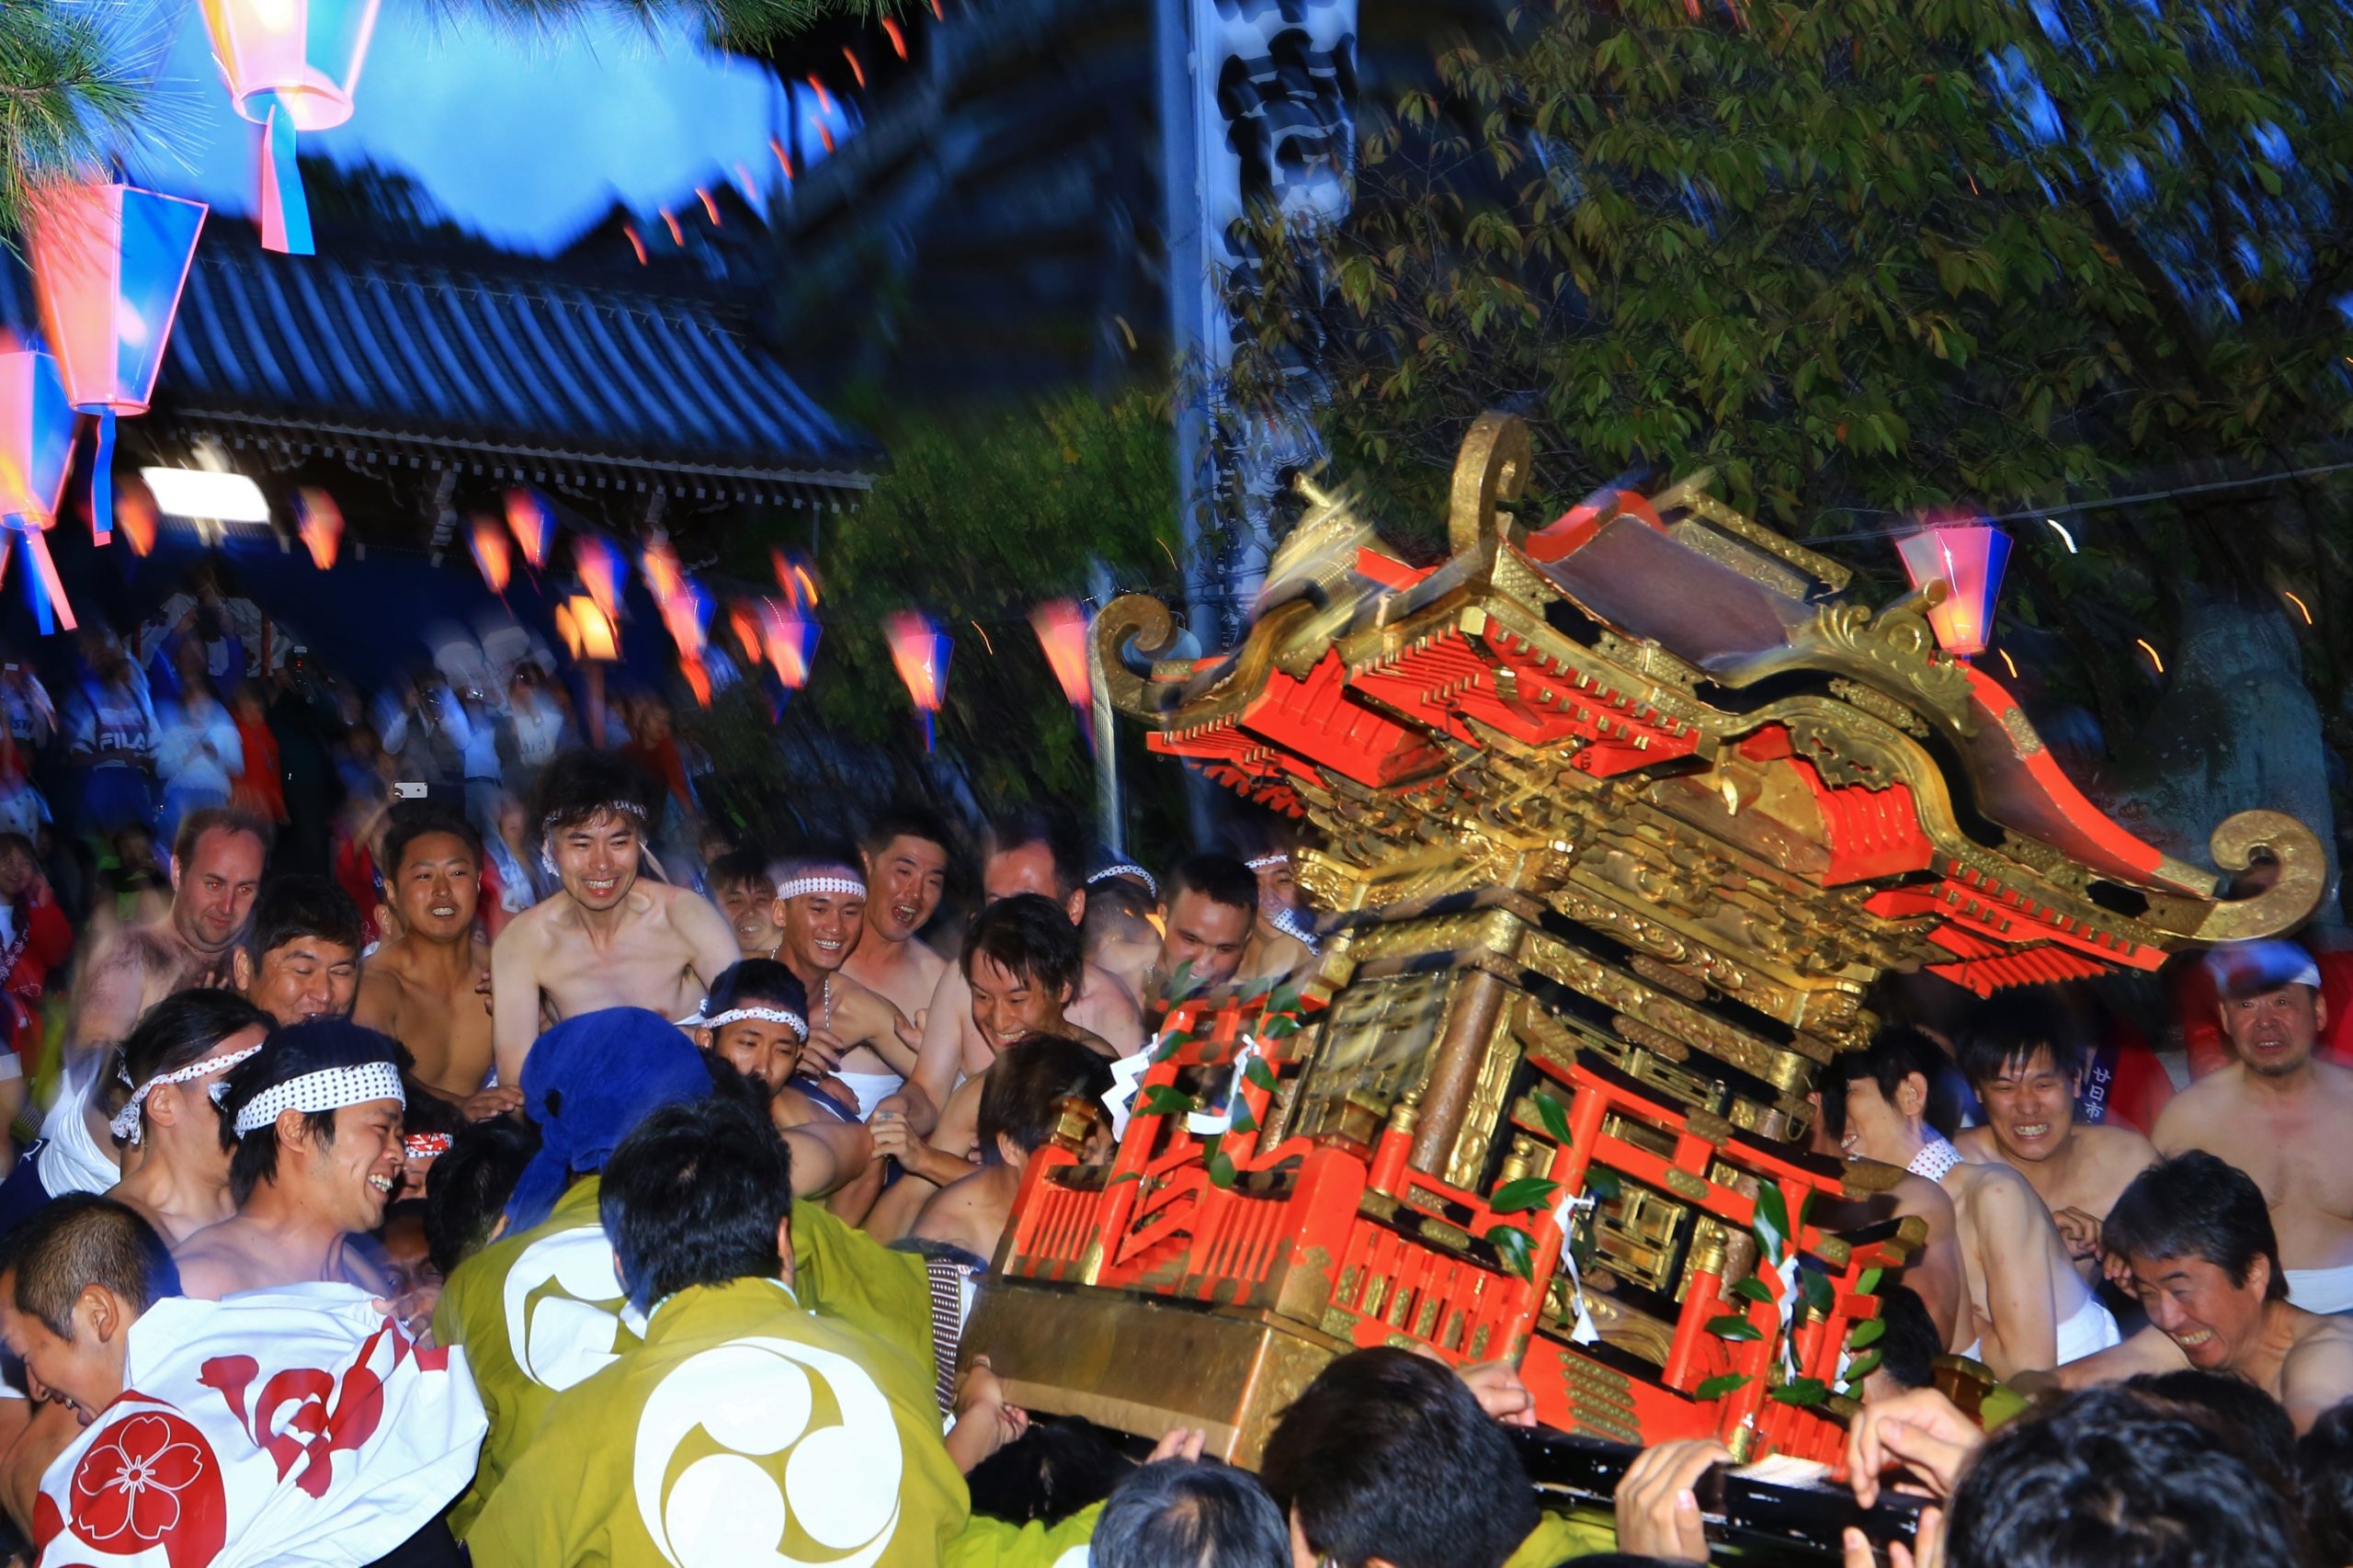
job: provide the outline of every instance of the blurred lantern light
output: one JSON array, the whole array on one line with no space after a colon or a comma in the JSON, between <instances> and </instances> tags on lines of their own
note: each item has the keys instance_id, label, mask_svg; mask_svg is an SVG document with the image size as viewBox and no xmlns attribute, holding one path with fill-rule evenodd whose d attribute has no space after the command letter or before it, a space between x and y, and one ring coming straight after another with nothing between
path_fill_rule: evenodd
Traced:
<instances>
[{"instance_id":1,"label":"blurred lantern light","mask_svg":"<svg viewBox=\"0 0 2353 1568\"><path fill-rule=\"evenodd\" d=\"M505 517L526 562L535 570L545 566L555 526L551 512L541 499L530 490L518 487L508 490L505 498Z\"/></svg>"},{"instance_id":2,"label":"blurred lantern light","mask_svg":"<svg viewBox=\"0 0 2353 1568\"><path fill-rule=\"evenodd\" d=\"M25 554L27 590L42 634L75 625L46 543L45 532L52 524L69 471L75 416L52 357L28 349L0 353L0 515Z\"/></svg>"},{"instance_id":3,"label":"blurred lantern light","mask_svg":"<svg viewBox=\"0 0 2353 1568\"><path fill-rule=\"evenodd\" d=\"M805 562L780 550L771 550L771 566L779 588L790 604L814 606L821 602L818 586L813 574Z\"/></svg>"},{"instance_id":4,"label":"blurred lantern light","mask_svg":"<svg viewBox=\"0 0 2353 1568\"><path fill-rule=\"evenodd\" d=\"M111 483L116 417L142 415L149 405L207 206L117 182L109 185L60 184L40 188L32 204L28 242L45 336L56 358L68 399L77 410L97 415L98 433L92 473L91 520L97 542L108 541L115 517Z\"/></svg>"},{"instance_id":5,"label":"blurred lantern light","mask_svg":"<svg viewBox=\"0 0 2353 1568\"><path fill-rule=\"evenodd\" d=\"M763 661L764 654L760 641L756 618L749 608L740 602L730 605L728 612L729 626L747 666L756 667Z\"/></svg>"},{"instance_id":6,"label":"blurred lantern light","mask_svg":"<svg viewBox=\"0 0 2353 1568\"><path fill-rule=\"evenodd\" d=\"M216 56L239 115L264 127L260 213L264 248L283 254L310 255L313 249L310 218L297 164L297 131L329 129L350 119L357 83L378 15L379 0L199 0Z\"/></svg>"},{"instance_id":7,"label":"blurred lantern light","mask_svg":"<svg viewBox=\"0 0 2353 1568\"><path fill-rule=\"evenodd\" d=\"M658 604L682 592L684 588L684 574L676 552L665 536L658 535L641 551L641 569L649 590Z\"/></svg>"},{"instance_id":8,"label":"blurred lantern light","mask_svg":"<svg viewBox=\"0 0 2353 1568\"><path fill-rule=\"evenodd\" d=\"M575 568L590 597L610 618L620 614L621 564L618 552L609 542L596 535L581 535L575 539L574 549Z\"/></svg>"},{"instance_id":9,"label":"blurred lantern light","mask_svg":"<svg viewBox=\"0 0 2353 1568\"><path fill-rule=\"evenodd\" d=\"M822 631L821 625L800 615L796 608L768 600L761 608L762 636L768 661L785 689L797 690L806 687Z\"/></svg>"},{"instance_id":10,"label":"blurred lantern light","mask_svg":"<svg viewBox=\"0 0 2353 1568\"><path fill-rule=\"evenodd\" d=\"M345 523L338 506L325 490L305 487L296 494L297 535L309 551L318 570L330 570L335 561Z\"/></svg>"},{"instance_id":11,"label":"blurred lantern light","mask_svg":"<svg viewBox=\"0 0 2353 1568\"><path fill-rule=\"evenodd\" d=\"M151 468L141 470L158 509L166 516L249 524L268 524L271 515L264 494L254 480L241 473L193 469Z\"/></svg>"},{"instance_id":12,"label":"blurred lantern light","mask_svg":"<svg viewBox=\"0 0 2353 1568\"><path fill-rule=\"evenodd\" d=\"M133 475L124 483L116 498L116 521L136 556L143 558L152 552L157 537L159 522L158 510L152 492L142 478Z\"/></svg>"},{"instance_id":13,"label":"blurred lantern light","mask_svg":"<svg viewBox=\"0 0 2353 1568\"><path fill-rule=\"evenodd\" d=\"M1070 599L1058 599L1037 607L1029 617L1047 660L1067 700L1079 711L1083 726L1091 728L1092 715L1091 686L1087 659L1088 622L1083 611Z\"/></svg>"},{"instance_id":14,"label":"blurred lantern light","mask_svg":"<svg viewBox=\"0 0 2353 1568\"><path fill-rule=\"evenodd\" d=\"M936 740L935 718L942 705L952 640L919 612L898 610L884 618L883 628L895 668L921 716L926 752L934 750Z\"/></svg>"},{"instance_id":15,"label":"blurred lantern light","mask_svg":"<svg viewBox=\"0 0 2353 1568\"><path fill-rule=\"evenodd\" d=\"M499 521L487 516L475 518L470 538L472 555L485 584L494 595L503 596L511 578L512 558L508 536Z\"/></svg>"},{"instance_id":16,"label":"blurred lantern light","mask_svg":"<svg viewBox=\"0 0 2353 1568\"><path fill-rule=\"evenodd\" d=\"M557 607L554 619L557 629L574 660L611 662L620 657L618 631L613 620L594 599L585 595L574 595Z\"/></svg>"},{"instance_id":17,"label":"blurred lantern light","mask_svg":"<svg viewBox=\"0 0 2353 1568\"><path fill-rule=\"evenodd\" d=\"M1897 540L1899 552L1914 589L1925 591L1933 583L1943 582L1949 590L1943 601L1927 611L1930 627L1946 653L1965 659L1984 652L1990 641L1995 607L2012 541L2004 531L1972 520L1933 524Z\"/></svg>"},{"instance_id":18,"label":"blurred lantern light","mask_svg":"<svg viewBox=\"0 0 2353 1568\"><path fill-rule=\"evenodd\" d=\"M708 642L707 629L711 606L709 597L689 581L661 600L659 606L665 625L686 660L700 660Z\"/></svg>"}]
</instances>

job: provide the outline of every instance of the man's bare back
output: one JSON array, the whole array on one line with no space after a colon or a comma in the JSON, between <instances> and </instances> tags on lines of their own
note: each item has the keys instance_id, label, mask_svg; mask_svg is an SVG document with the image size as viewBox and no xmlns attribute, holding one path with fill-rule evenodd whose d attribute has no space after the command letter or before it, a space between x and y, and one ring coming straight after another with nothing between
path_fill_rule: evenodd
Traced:
<instances>
[{"instance_id":1,"label":"man's bare back","mask_svg":"<svg viewBox=\"0 0 2353 1568\"><path fill-rule=\"evenodd\" d=\"M674 1019L692 1013L718 974L739 958L732 930L717 908L691 891L641 880L629 888L617 909L593 923L575 901L563 895L548 899L510 921L493 949L495 1060L501 1084L518 1085L524 1057L540 1031L542 1011L554 1021L612 1006L643 1006Z\"/></svg>"},{"instance_id":2,"label":"man's bare back","mask_svg":"<svg viewBox=\"0 0 2353 1568\"><path fill-rule=\"evenodd\" d=\"M167 915L160 921L121 928L91 955L74 983L68 1039L73 1050L97 1049L122 1041L146 1010L174 992L199 983L229 984L227 957L201 955L181 940Z\"/></svg>"},{"instance_id":3,"label":"man's bare back","mask_svg":"<svg viewBox=\"0 0 2353 1568\"><path fill-rule=\"evenodd\" d=\"M2270 1208L2282 1267L2291 1270L2320 1270L2353 1266L2353 1160L2345 1156L2346 1130L2353 1125L2353 1072L2318 1058L2309 1063L2309 1085L2294 1094L2271 1091L2237 1061L2195 1083L2167 1104L2154 1131L2154 1146L2167 1156L2192 1148L2209 1152L2247 1174L2262 1191Z\"/></svg>"},{"instance_id":4,"label":"man's bare back","mask_svg":"<svg viewBox=\"0 0 2353 1568\"><path fill-rule=\"evenodd\" d=\"M1976 1357L2001 1376L2058 1365L2058 1328L2091 1300L2088 1289L2073 1268L2067 1249L2030 1185L2007 1164L1961 1162L1938 1179L1953 1204L1969 1293L1969 1311L1979 1346Z\"/></svg>"},{"instance_id":5,"label":"man's bare back","mask_svg":"<svg viewBox=\"0 0 2353 1568\"><path fill-rule=\"evenodd\" d=\"M466 945L462 965L452 968L444 950L410 934L384 945L366 960L353 1011L354 1021L401 1040L415 1058L415 1080L446 1098L462 1101L479 1091L493 1063L493 1023L484 1001L491 970L491 946L476 940Z\"/></svg>"},{"instance_id":6,"label":"man's bare back","mask_svg":"<svg viewBox=\"0 0 2353 1568\"><path fill-rule=\"evenodd\" d=\"M911 1233L917 1239L949 1244L984 1260L993 1261L1021 1180L1021 1172L1006 1165L983 1165L931 1195L917 1216Z\"/></svg>"},{"instance_id":7,"label":"man's bare back","mask_svg":"<svg viewBox=\"0 0 2353 1568\"><path fill-rule=\"evenodd\" d=\"M388 1281L349 1236L337 1236L324 1256L297 1260L279 1232L242 1213L197 1233L173 1252L185 1294L195 1299L216 1300L239 1292L314 1282L347 1283L379 1295L386 1290Z\"/></svg>"}]
</instances>

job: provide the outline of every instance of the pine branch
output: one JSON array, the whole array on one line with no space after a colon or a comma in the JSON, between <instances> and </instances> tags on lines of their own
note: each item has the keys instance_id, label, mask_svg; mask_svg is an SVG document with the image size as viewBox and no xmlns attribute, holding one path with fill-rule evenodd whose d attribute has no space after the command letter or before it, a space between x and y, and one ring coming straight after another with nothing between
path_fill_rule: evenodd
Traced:
<instances>
[{"instance_id":1,"label":"pine branch","mask_svg":"<svg viewBox=\"0 0 2353 1568\"><path fill-rule=\"evenodd\" d=\"M20 233L31 189L47 179L87 176L104 165L108 153L141 132L153 80L152 57L125 28L126 14L118 6L51 0L0 0L0 237Z\"/></svg>"}]
</instances>

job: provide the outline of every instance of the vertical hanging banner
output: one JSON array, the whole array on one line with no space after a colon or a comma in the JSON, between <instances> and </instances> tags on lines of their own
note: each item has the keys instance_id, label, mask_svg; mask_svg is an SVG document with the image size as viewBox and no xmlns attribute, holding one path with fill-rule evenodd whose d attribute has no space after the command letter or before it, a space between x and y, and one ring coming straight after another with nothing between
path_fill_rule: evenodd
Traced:
<instances>
[{"instance_id":1,"label":"vertical hanging banner","mask_svg":"<svg viewBox=\"0 0 2353 1568\"><path fill-rule=\"evenodd\" d=\"M342 125L353 112L353 96L377 17L380 0L199 0L214 51L238 114L263 127L259 216L264 248L283 254L310 255L314 250L310 217L298 167L298 134Z\"/></svg>"},{"instance_id":2,"label":"vertical hanging banner","mask_svg":"<svg viewBox=\"0 0 2353 1568\"><path fill-rule=\"evenodd\" d=\"M97 417L97 439L92 470L91 517L96 541L108 543L113 524L112 472L116 418L141 415L149 406L207 210L206 205L122 184L59 183L37 190L29 214L28 244L44 335L73 407Z\"/></svg>"}]
</instances>

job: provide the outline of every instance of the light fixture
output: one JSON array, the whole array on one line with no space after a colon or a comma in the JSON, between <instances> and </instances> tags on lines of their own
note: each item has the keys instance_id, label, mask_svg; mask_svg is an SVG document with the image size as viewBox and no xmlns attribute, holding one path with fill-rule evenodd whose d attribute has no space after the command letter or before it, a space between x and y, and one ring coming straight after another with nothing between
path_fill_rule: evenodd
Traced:
<instances>
[{"instance_id":1,"label":"light fixture","mask_svg":"<svg viewBox=\"0 0 2353 1568\"><path fill-rule=\"evenodd\" d=\"M1995 605L2011 542L2006 533L1969 518L1932 523L1896 541L1900 557L1915 589L1922 591L1941 581L1948 590L1942 601L1927 609L1927 618L1938 642L1948 654L1965 659L1984 652L1991 639Z\"/></svg>"},{"instance_id":2,"label":"light fixture","mask_svg":"<svg viewBox=\"0 0 2353 1568\"><path fill-rule=\"evenodd\" d=\"M246 524L268 524L272 518L267 502L257 483L243 473L177 468L147 468L141 471L160 513L177 517Z\"/></svg>"},{"instance_id":3,"label":"light fixture","mask_svg":"<svg viewBox=\"0 0 2353 1568\"><path fill-rule=\"evenodd\" d=\"M2055 517L2046 517L2045 521L2059 536L2068 553L2073 554L2078 553L2077 545L2071 532Z\"/></svg>"}]
</instances>

